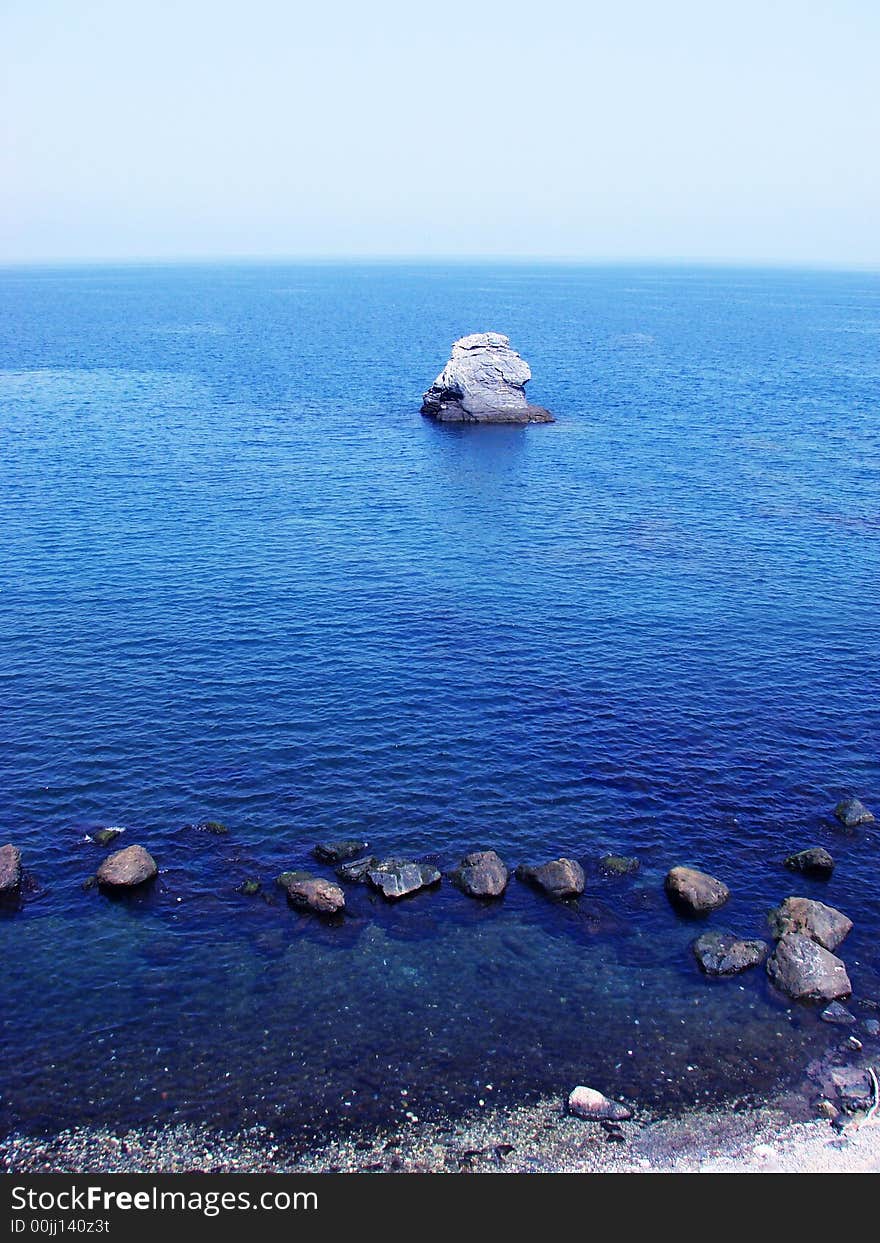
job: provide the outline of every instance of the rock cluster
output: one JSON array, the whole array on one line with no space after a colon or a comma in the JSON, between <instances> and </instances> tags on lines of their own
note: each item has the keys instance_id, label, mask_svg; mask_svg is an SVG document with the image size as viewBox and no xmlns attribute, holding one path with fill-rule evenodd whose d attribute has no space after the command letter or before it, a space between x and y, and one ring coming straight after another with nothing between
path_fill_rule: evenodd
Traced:
<instances>
[{"instance_id":1,"label":"rock cluster","mask_svg":"<svg viewBox=\"0 0 880 1243\"><path fill-rule=\"evenodd\" d=\"M833 1002L851 994L851 985L844 962L832 953L844 940L852 928L852 921L842 912L818 901L791 895L769 913L768 920L772 933L779 941L767 964L767 972L774 985L789 996L797 1000Z\"/></svg>"},{"instance_id":2,"label":"rock cluster","mask_svg":"<svg viewBox=\"0 0 880 1243\"><path fill-rule=\"evenodd\" d=\"M464 336L453 344L451 356L444 369L424 395L421 412L443 422L494 423L525 424L535 422L553 422L553 416L541 407L530 405L525 394L525 386L531 378L530 366L510 347L509 338L493 331Z\"/></svg>"}]
</instances>

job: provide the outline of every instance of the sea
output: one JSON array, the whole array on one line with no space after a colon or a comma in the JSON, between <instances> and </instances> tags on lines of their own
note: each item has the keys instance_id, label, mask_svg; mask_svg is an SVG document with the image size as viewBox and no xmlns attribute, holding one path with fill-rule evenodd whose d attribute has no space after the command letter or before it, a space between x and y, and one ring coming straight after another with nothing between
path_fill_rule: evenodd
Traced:
<instances>
[{"instance_id":1,"label":"sea","mask_svg":"<svg viewBox=\"0 0 880 1243\"><path fill-rule=\"evenodd\" d=\"M831 811L849 793L880 811L880 273L589 265L245 263L7 268L0 271L0 840L21 847L27 878L20 907L0 912L0 1127L19 1133L191 1122L309 1136L398 1126L566 1093L583 1083L654 1112L757 1097L802 1080L806 1065L847 1035L771 989L763 967L721 981L702 975L689 946L704 929L768 938L767 911L790 893L822 899L850 915L855 928L840 949L853 983L852 1008L880 999L880 833L876 824L845 831ZM502 900L476 902L448 883L392 904L364 885L346 885L346 916L332 921L291 909L273 877L290 868L334 875L310 856L316 841L361 838L375 855L430 860L445 872L473 849L496 849L511 867L568 855L584 864L587 888L579 900L557 903L514 878ZM502 331L533 368L528 397L556 414L552 426L440 426L419 414L420 401L462 334ZM109 825L156 856L161 876L143 892L117 900L87 885L107 852L88 838ZM672 865L694 865L728 883L730 903L699 922L671 908L662 881ZM796 876L782 866L789 852L820 844L838 863L830 882ZM606 852L639 858L636 875L608 878L597 865ZM221 821L222 836L192 827Z\"/></svg>"}]
</instances>

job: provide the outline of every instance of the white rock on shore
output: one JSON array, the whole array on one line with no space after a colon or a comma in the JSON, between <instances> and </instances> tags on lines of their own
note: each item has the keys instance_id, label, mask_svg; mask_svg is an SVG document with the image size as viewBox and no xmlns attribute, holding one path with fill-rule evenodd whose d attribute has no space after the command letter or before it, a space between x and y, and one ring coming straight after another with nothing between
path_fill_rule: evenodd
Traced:
<instances>
[{"instance_id":1,"label":"white rock on shore","mask_svg":"<svg viewBox=\"0 0 880 1243\"><path fill-rule=\"evenodd\" d=\"M627 1107L610 1099L598 1090L579 1084L570 1094L568 1100L568 1111L575 1116L587 1120L625 1121L632 1117L632 1111Z\"/></svg>"}]
</instances>

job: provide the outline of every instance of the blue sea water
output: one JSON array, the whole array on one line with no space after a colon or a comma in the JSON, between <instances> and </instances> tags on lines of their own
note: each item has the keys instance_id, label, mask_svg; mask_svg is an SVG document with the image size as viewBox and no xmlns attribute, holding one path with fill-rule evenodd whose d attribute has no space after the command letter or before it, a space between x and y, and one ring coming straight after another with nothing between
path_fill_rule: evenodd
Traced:
<instances>
[{"instance_id":1,"label":"blue sea water","mask_svg":"<svg viewBox=\"0 0 880 1243\"><path fill-rule=\"evenodd\" d=\"M850 913L856 927L842 948L858 1000L880 997L878 831L843 832L829 811L849 791L880 807L880 275L695 269L279 265L4 270L0 275L0 840L18 843L36 888L0 920L3 1129L182 1119L318 1130L468 1108L587 1084L661 1108L769 1088L841 1034L773 994L761 969L725 982L702 978L688 949L696 927L669 908L661 880L672 864L701 866L729 882L732 900L707 926L766 936L766 910L790 892L820 897ZM354 885L340 925L293 913L271 884L276 872L305 864L317 839L365 836L376 853L428 855L451 867L466 850L493 846L512 864L570 854L585 862L588 890L576 904L556 905L514 881L501 903L475 904L447 884L394 906ZM556 424L524 429L435 426L417 412L455 337L486 328L506 332L534 369L530 398L556 412ZM104 854L85 837L99 825L119 825L156 855L162 875L153 890L124 902L81 888ZM780 863L793 848L825 844L839 863L830 883L794 878ZM595 862L606 851L638 854L636 878L603 879ZM184 827L207 817L227 824L226 838ZM235 887L253 875L264 894L246 898Z\"/></svg>"}]
</instances>

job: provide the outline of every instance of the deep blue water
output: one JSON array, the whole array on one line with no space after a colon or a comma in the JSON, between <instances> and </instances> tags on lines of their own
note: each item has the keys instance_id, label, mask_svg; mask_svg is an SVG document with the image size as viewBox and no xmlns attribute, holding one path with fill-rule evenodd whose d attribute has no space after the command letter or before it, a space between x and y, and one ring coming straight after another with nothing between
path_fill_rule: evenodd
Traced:
<instances>
[{"instance_id":1,"label":"deep blue water","mask_svg":"<svg viewBox=\"0 0 880 1243\"><path fill-rule=\"evenodd\" d=\"M688 952L695 928L671 910L661 889L667 867L686 862L720 874L734 894L711 926L761 936L767 908L791 892L824 897L857 921L842 951L859 998L880 997L878 832L835 827L828 811L849 790L879 806L880 276L757 271L281 265L3 271L0 279L0 839L19 843L37 888L19 912L2 919L0 1119L7 1128L188 1118L226 1125L359 1123L588 1084L662 1106L767 1087L841 1034L771 994L762 970L722 983L702 979ZM587 895L560 908L514 882L501 904L477 905L447 886L393 907L353 886L341 927L294 914L271 888L277 871L306 863L314 840L364 834L378 853L432 854L451 866L465 850L493 845L513 864L573 853L587 865ZM526 429L437 427L417 412L455 337L486 328L507 332L534 369L531 399L555 411L558 423ZM107 823L154 851L163 873L156 889L119 903L80 888L103 855L84 835ZM779 863L790 849L824 843L839 861L830 884L795 879ZM594 863L607 849L641 856L637 879L603 880ZM182 827L209 816L229 825L226 839ZM249 875L261 877L269 902L234 892Z\"/></svg>"}]
</instances>

